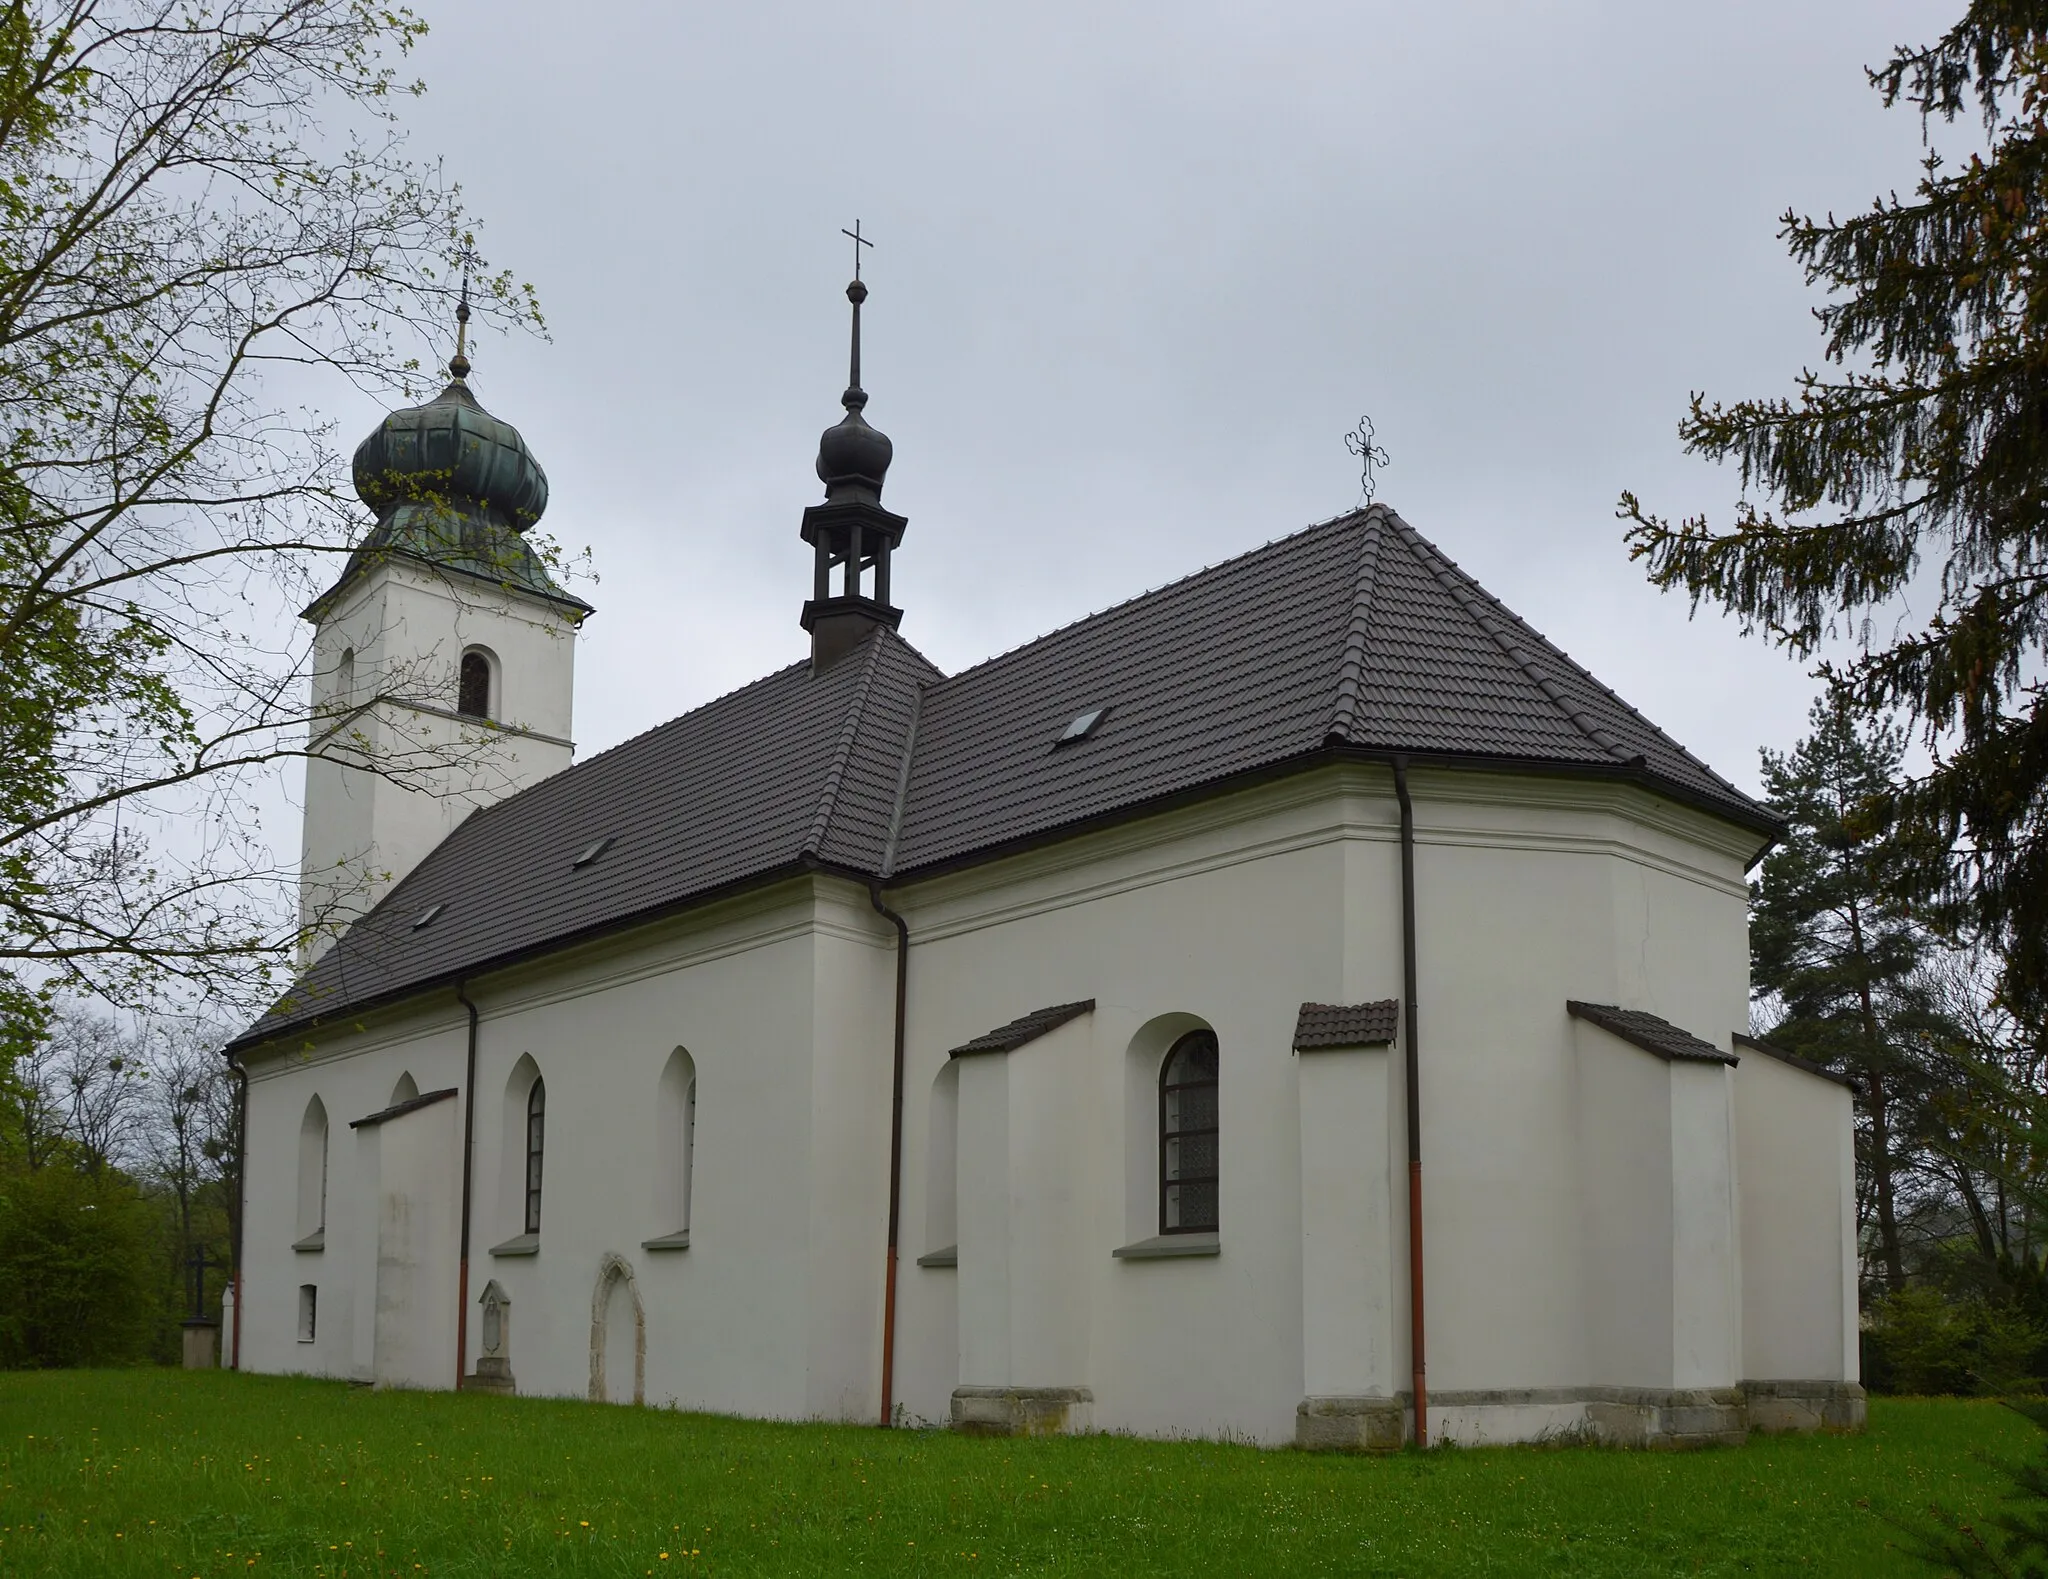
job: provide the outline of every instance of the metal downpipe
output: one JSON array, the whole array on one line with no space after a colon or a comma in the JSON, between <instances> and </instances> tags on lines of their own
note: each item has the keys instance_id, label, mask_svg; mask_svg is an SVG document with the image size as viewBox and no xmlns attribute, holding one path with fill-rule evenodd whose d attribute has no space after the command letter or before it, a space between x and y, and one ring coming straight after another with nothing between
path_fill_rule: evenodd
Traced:
<instances>
[{"instance_id":1,"label":"metal downpipe","mask_svg":"<svg viewBox=\"0 0 2048 1579\"><path fill-rule=\"evenodd\" d=\"M1424 1278L1424 1247L1419 1087L1418 986L1414 854L1414 817L1407 777L1407 758L1396 755L1391 762L1400 817L1403 963L1403 1026L1408 1166L1411 1379L1416 1446L1428 1447Z\"/></svg>"},{"instance_id":2,"label":"metal downpipe","mask_svg":"<svg viewBox=\"0 0 2048 1579\"><path fill-rule=\"evenodd\" d=\"M466 981L458 981L456 995L468 1013L466 1068L464 1087L464 1134L463 1139L457 1322L456 1373L455 1388L461 1391L466 1373L466 1343L471 1231L475 1093L479 1023L479 1010L466 994Z\"/></svg>"},{"instance_id":3,"label":"metal downpipe","mask_svg":"<svg viewBox=\"0 0 2048 1579\"><path fill-rule=\"evenodd\" d=\"M885 1429L893 1424L893 1382L902 1162L908 950L910 939L906 920L884 903L880 878L869 882L869 896L874 909L895 926L897 941L892 1068L892 1094L885 1288L882 1343L880 1423Z\"/></svg>"}]
</instances>

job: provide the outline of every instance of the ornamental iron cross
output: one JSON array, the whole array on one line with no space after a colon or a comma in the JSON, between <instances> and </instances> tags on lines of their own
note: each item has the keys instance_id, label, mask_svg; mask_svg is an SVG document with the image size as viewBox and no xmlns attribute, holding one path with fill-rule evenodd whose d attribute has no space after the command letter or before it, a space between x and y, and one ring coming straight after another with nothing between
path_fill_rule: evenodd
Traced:
<instances>
[{"instance_id":1,"label":"ornamental iron cross","mask_svg":"<svg viewBox=\"0 0 2048 1579\"><path fill-rule=\"evenodd\" d=\"M852 230L841 229L843 234L856 242L854 256L856 281L860 280L861 254L862 247L872 248L875 244L860 234L860 222L857 218L855 226Z\"/></svg>"},{"instance_id":2,"label":"ornamental iron cross","mask_svg":"<svg viewBox=\"0 0 2048 1579\"><path fill-rule=\"evenodd\" d=\"M1356 428L1345 436L1346 449L1361 462L1361 507L1372 502L1376 485L1374 472L1391 464L1387 451L1375 442L1375 428L1369 416L1362 415Z\"/></svg>"}]
</instances>

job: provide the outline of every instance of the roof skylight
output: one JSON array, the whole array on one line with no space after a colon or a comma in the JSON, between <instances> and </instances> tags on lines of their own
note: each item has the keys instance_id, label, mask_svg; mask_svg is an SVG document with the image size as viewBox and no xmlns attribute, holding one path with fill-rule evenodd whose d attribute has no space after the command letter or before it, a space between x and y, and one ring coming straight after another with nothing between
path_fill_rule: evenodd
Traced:
<instances>
[{"instance_id":1,"label":"roof skylight","mask_svg":"<svg viewBox=\"0 0 2048 1579\"><path fill-rule=\"evenodd\" d=\"M431 924L446 908L445 902L435 902L429 906L413 921L411 929L417 931Z\"/></svg>"},{"instance_id":2,"label":"roof skylight","mask_svg":"<svg viewBox=\"0 0 2048 1579\"><path fill-rule=\"evenodd\" d=\"M1078 715L1069 722L1054 744L1063 745L1084 739L1094 733L1110 711L1110 707L1106 705Z\"/></svg>"},{"instance_id":3,"label":"roof skylight","mask_svg":"<svg viewBox=\"0 0 2048 1579\"><path fill-rule=\"evenodd\" d=\"M595 863L614 842L614 836L606 836L590 843L576 856L572 863L572 869L582 869Z\"/></svg>"}]
</instances>

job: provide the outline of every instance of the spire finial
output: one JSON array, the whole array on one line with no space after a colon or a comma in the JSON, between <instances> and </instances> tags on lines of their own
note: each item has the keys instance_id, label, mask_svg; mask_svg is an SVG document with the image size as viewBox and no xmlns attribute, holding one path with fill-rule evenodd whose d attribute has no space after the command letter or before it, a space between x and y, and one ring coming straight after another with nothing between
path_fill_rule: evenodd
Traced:
<instances>
[{"instance_id":1,"label":"spire finial","mask_svg":"<svg viewBox=\"0 0 2048 1579\"><path fill-rule=\"evenodd\" d=\"M872 249L875 243L862 236L858 218L852 231L843 229L841 233L854 241L854 279L847 288L846 294L852 305L851 343L849 385L842 399L842 405L850 412L861 410L866 403L866 395L861 386L860 351L860 310L868 292L860 277L863 247Z\"/></svg>"},{"instance_id":2,"label":"spire finial","mask_svg":"<svg viewBox=\"0 0 2048 1579\"><path fill-rule=\"evenodd\" d=\"M457 320L457 342L455 352L449 363L449 371L452 378L459 382L465 380L472 366L466 355L466 333L471 314L469 298L471 270L476 257L472 248L465 245L459 255L463 271L462 285L455 316Z\"/></svg>"}]
</instances>

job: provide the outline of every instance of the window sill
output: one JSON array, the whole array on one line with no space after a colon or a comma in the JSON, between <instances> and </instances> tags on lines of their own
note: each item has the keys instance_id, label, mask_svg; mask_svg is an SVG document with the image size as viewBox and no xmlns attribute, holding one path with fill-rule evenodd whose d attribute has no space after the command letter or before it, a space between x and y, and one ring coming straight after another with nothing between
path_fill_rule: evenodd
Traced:
<instances>
[{"instance_id":1,"label":"window sill","mask_svg":"<svg viewBox=\"0 0 2048 1579\"><path fill-rule=\"evenodd\" d=\"M690 1234L688 1229L642 1241L641 1248L647 1251L659 1252L687 1250L690 1246Z\"/></svg>"},{"instance_id":2,"label":"window sill","mask_svg":"<svg viewBox=\"0 0 2048 1579\"><path fill-rule=\"evenodd\" d=\"M1112 1253L1115 1259L1138 1260L1195 1257L1212 1257L1220 1254L1220 1234L1202 1232L1160 1235L1117 1248Z\"/></svg>"},{"instance_id":3,"label":"window sill","mask_svg":"<svg viewBox=\"0 0 2048 1579\"><path fill-rule=\"evenodd\" d=\"M537 1254L538 1246L538 1233L527 1233L516 1236L490 1248L488 1253L494 1257L532 1256Z\"/></svg>"},{"instance_id":4,"label":"window sill","mask_svg":"<svg viewBox=\"0 0 2048 1579\"><path fill-rule=\"evenodd\" d=\"M916 1265L922 1268L956 1268L958 1260L957 1246L949 1246L935 1250L917 1258Z\"/></svg>"},{"instance_id":5,"label":"window sill","mask_svg":"<svg viewBox=\"0 0 2048 1579\"><path fill-rule=\"evenodd\" d=\"M297 1253L316 1253L324 1250L324 1227L294 1242L291 1248Z\"/></svg>"}]
</instances>

